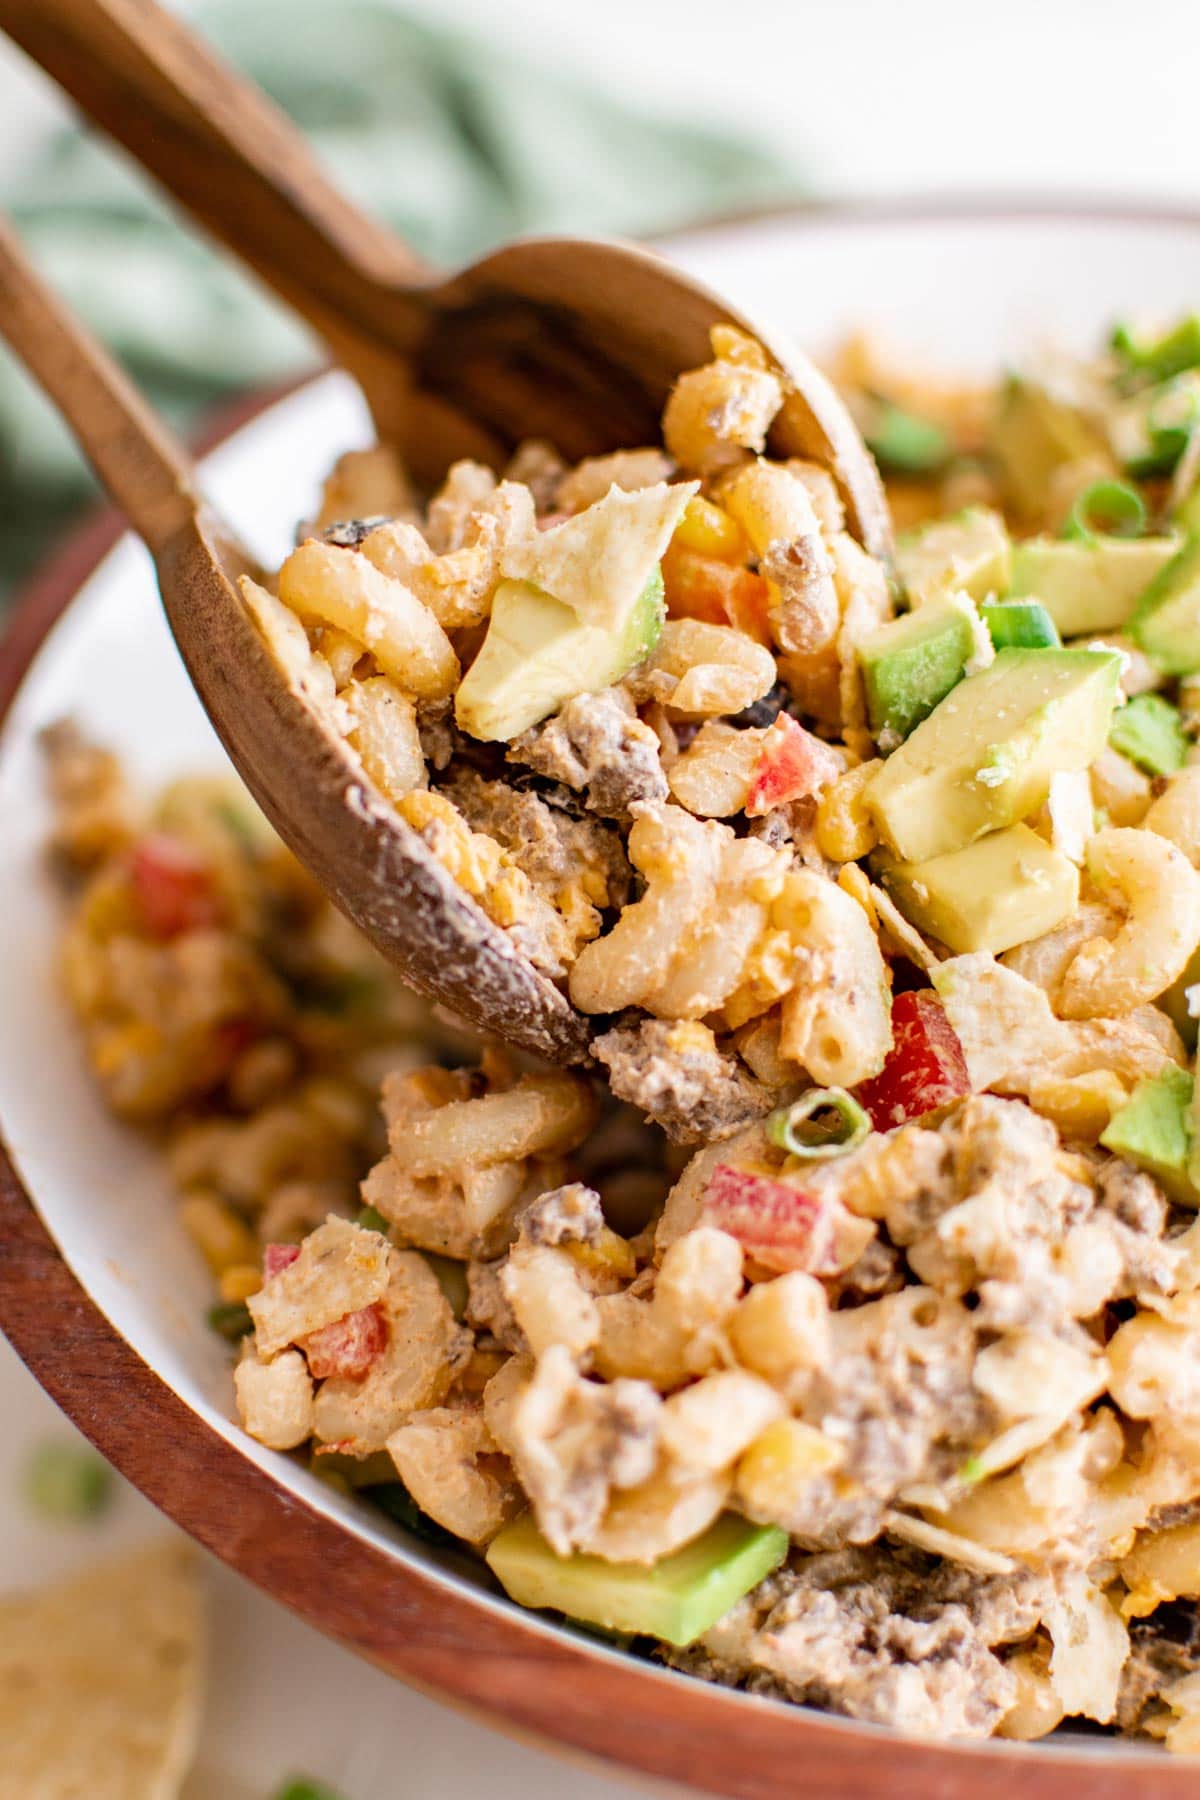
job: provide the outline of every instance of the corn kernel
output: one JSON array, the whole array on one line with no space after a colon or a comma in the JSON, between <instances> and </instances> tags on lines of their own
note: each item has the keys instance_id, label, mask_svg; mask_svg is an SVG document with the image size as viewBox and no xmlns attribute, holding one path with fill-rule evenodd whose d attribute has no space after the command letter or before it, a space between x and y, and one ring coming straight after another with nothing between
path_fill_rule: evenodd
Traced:
<instances>
[{"instance_id":1,"label":"corn kernel","mask_svg":"<svg viewBox=\"0 0 1200 1800\"><path fill-rule=\"evenodd\" d=\"M236 1304L244 1301L261 1290L263 1278L261 1267L253 1263L238 1263L226 1268L219 1277L218 1288L221 1300L228 1304Z\"/></svg>"},{"instance_id":2,"label":"corn kernel","mask_svg":"<svg viewBox=\"0 0 1200 1800\"><path fill-rule=\"evenodd\" d=\"M180 1210L184 1229L200 1251L212 1273L219 1277L234 1266L252 1264L258 1256L258 1245L251 1231L230 1206L212 1193L196 1192L185 1197Z\"/></svg>"},{"instance_id":3,"label":"corn kernel","mask_svg":"<svg viewBox=\"0 0 1200 1800\"><path fill-rule=\"evenodd\" d=\"M724 562L735 563L744 561L749 553L749 545L740 527L728 512L697 494L690 499L672 538L672 544Z\"/></svg>"},{"instance_id":4,"label":"corn kernel","mask_svg":"<svg viewBox=\"0 0 1200 1800\"><path fill-rule=\"evenodd\" d=\"M852 768L823 790L817 807L816 835L819 848L831 861L842 863L858 861L877 845L878 838L873 822L867 813L864 802L865 791L882 764L873 758Z\"/></svg>"},{"instance_id":5,"label":"corn kernel","mask_svg":"<svg viewBox=\"0 0 1200 1800\"><path fill-rule=\"evenodd\" d=\"M754 1441L737 1466L736 1486L739 1499L754 1517L781 1522L787 1521L796 1504L798 1487L835 1469L844 1458L844 1449L815 1428L799 1420L788 1418L771 1423Z\"/></svg>"},{"instance_id":6,"label":"corn kernel","mask_svg":"<svg viewBox=\"0 0 1200 1800\"><path fill-rule=\"evenodd\" d=\"M709 1055L716 1053L716 1043L713 1031L698 1020L681 1020L672 1025L667 1036L667 1047L673 1054L680 1055L692 1054Z\"/></svg>"},{"instance_id":7,"label":"corn kernel","mask_svg":"<svg viewBox=\"0 0 1200 1800\"><path fill-rule=\"evenodd\" d=\"M131 1060L154 1055L161 1048L162 1038L156 1027L145 1021L131 1021L125 1024L98 1031L91 1043L91 1061L96 1074L101 1077L110 1077L116 1074Z\"/></svg>"},{"instance_id":8,"label":"corn kernel","mask_svg":"<svg viewBox=\"0 0 1200 1800\"><path fill-rule=\"evenodd\" d=\"M629 1242L607 1227L603 1227L594 1241L564 1244L563 1248L579 1268L599 1274L612 1274L631 1281L637 1272L636 1256Z\"/></svg>"},{"instance_id":9,"label":"corn kernel","mask_svg":"<svg viewBox=\"0 0 1200 1800\"><path fill-rule=\"evenodd\" d=\"M1128 1093L1120 1077L1110 1070L1096 1070L1069 1077L1046 1078L1036 1083L1031 1093L1031 1103L1056 1125L1063 1137L1075 1142L1095 1142L1111 1121L1113 1116L1127 1101Z\"/></svg>"},{"instance_id":10,"label":"corn kernel","mask_svg":"<svg viewBox=\"0 0 1200 1800\"><path fill-rule=\"evenodd\" d=\"M137 915L130 886L124 875L113 871L105 871L93 880L87 889L79 910L79 919L84 930L94 938L104 939L122 931L137 930Z\"/></svg>"}]
</instances>

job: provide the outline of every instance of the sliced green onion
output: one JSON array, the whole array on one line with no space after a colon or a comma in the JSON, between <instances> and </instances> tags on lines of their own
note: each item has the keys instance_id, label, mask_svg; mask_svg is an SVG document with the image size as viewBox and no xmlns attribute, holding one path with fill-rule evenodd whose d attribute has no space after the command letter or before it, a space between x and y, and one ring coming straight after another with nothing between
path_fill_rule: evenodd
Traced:
<instances>
[{"instance_id":1,"label":"sliced green onion","mask_svg":"<svg viewBox=\"0 0 1200 1800\"><path fill-rule=\"evenodd\" d=\"M1163 391L1147 412L1147 430L1150 443L1150 461L1153 473L1168 473L1173 469L1186 449L1200 421L1200 398L1193 384L1177 383Z\"/></svg>"},{"instance_id":2,"label":"sliced green onion","mask_svg":"<svg viewBox=\"0 0 1200 1800\"><path fill-rule=\"evenodd\" d=\"M823 1160L845 1155L857 1147L870 1133L871 1121L863 1106L842 1088L831 1087L811 1089L790 1106L778 1109L768 1117L766 1129L769 1141L789 1154L803 1160Z\"/></svg>"},{"instance_id":3,"label":"sliced green onion","mask_svg":"<svg viewBox=\"0 0 1200 1800\"><path fill-rule=\"evenodd\" d=\"M248 1308L244 1302L217 1303L209 1309L206 1315L208 1326L229 1342L237 1343L254 1329Z\"/></svg>"},{"instance_id":4,"label":"sliced green onion","mask_svg":"<svg viewBox=\"0 0 1200 1800\"><path fill-rule=\"evenodd\" d=\"M360 1228L377 1232L386 1236L390 1229L389 1221L372 1205L367 1205L362 1208L356 1217L355 1224Z\"/></svg>"},{"instance_id":5,"label":"sliced green onion","mask_svg":"<svg viewBox=\"0 0 1200 1800\"><path fill-rule=\"evenodd\" d=\"M880 402L874 413L866 437L873 454L885 469L903 473L932 474L944 467L953 454L953 445L947 433L936 423L888 402Z\"/></svg>"},{"instance_id":6,"label":"sliced green onion","mask_svg":"<svg viewBox=\"0 0 1200 1800\"><path fill-rule=\"evenodd\" d=\"M344 1800L343 1796L325 1783L304 1778L291 1778L275 1794L274 1800Z\"/></svg>"},{"instance_id":7,"label":"sliced green onion","mask_svg":"<svg viewBox=\"0 0 1200 1800\"><path fill-rule=\"evenodd\" d=\"M995 648L1061 648L1061 637L1050 614L1041 603L1033 600L984 601L979 610Z\"/></svg>"},{"instance_id":8,"label":"sliced green onion","mask_svg":"<svg viewBox=\"0 0 1200 1800\"><path fill-rule=\"evenodd\" d=\"M1146 507L1139 492L1127 483L1109 479L1093 483L1077 497L1062 532L1063 538L1087 541L1099 535L1127 538L1135 538L1143 534L1146 522Z\"/></svg>"},{"instance_id":9,"label":"sliced green onion","mask_svg":"<svg viewBox=\"0 0 1200 1800\"><path fill-rule=\"evenodd\" d=\"M1184 317L1175 327L1154 341L1138 343L1126 323L1117 324L1112 334L1111 345L1124 362L1129 371L1148 376L1152 381L1160 382L1200 365L1200 315L1193 314Z\"/></svg>"},{"instance_id":10,"label":"sliced green onion","mask_svg":"<svg viewBox=\"0 0 1200 1800\"><path fill-rule=\"evenodd\" d=\"M108 1509L115 1494L112 1470L99 1456L83 1445L66 1442L45 1443L34 1450L25 1473L25 1491L30 1508L41 1517L61 1523L79 1523L97 1519Z\"/></svg>"},{"instance_id":11,"label":"sliced green onion","mask_svg":"<svg viewBox=\"0 0 1200 1800\"><path fill-rule=\"evenodd\" d=\"M1136 441L1125 451L1125 465L1128 471L1139 479L1161 477L1172 473L1200 424L1200 386L1195 373L1190 373L1143 394L1132 409L1131 418L1140 419Z\"/></svg>"}]
</instances>

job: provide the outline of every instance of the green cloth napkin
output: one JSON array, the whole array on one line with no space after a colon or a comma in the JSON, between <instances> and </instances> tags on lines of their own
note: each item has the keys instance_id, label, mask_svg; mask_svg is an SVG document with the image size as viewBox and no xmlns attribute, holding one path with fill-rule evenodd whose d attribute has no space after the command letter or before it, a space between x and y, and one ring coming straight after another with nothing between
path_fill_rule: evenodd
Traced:
<instances>
[{"instance_id":1,"label":"green cloth napkin","mask_svg":"<svg viewBox=\"0 0 1200 1800\"><path fill-rule=\"evenodd\" d=\"M724 211L797 196L798 177L764 148L734 136L648 118L614 98L475 36L418 22L378 0L214 0L198 9L198 27L293 116L344 189L434 260L453 265L524 229L559 229L651 233ZM94 135L64 129L7 200L19 230L49 279L119 354L155 405L185 430L204 407L247 386L281 380L320 360L312 337L234 266L179 223L128 160ZM52 545L90 483L62 425L7 356L0 363L0 583L13 583Z\"/></svg>"}]
</instances>

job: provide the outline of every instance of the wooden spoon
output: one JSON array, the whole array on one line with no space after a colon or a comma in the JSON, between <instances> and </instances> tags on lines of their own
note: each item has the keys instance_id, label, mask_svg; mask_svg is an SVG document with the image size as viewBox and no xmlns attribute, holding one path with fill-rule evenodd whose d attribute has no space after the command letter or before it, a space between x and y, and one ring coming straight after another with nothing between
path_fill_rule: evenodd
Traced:
<instances>
[{"instance_id":1,"label":"wooden spoon","mask_svg":"<svg viewBox=\"0 0 1200 1800\"><path fill-rule=\"evenodd\" d=\"M168 620L198 692L238 771L281 834L326 890L415 988L477 1024L558 1061L579 1061L587 1055L588 1024L463 891L413 830L369 787L341 740L325 733L305 705L288 690L244 608L234 581L240 572L256 572L250 557L201 497L189 458L104 350L41 281L5 220L0 219L0 332L61 410L96 473L153 556Z\"/></svg>"},{"instance_id":2,"label":"wooden spoon","mask_svg":"<svg viewBox=\"0 0 1200 1800\"><path fill-rule=\"evenodd\" d=\"M848 413L828 382L792 345L655 256L632 246L586 238L540 237L508 244L454 276L440 277L331 187L300 136L266 98L151 0L0 0L0 25L177 198L307 320L364 388L382 436L395 444L418 479L432 484L459 455L500 462L522 437L545 436L569 459L658 440L661 409L676 375L709 359L709 328L731 322L758 338L787 380L788 395L770 436L774 454L816 459L835 475L852 527L872 554L891 556L890 519L877 471ZM350 759L287 692L247 620L229 575L244 564L200 508L184 458L101 355L31 275L8 240L5 283L21 289L25 311L2 325L73 424L102 478L153 551L169 620L198 691L239 772L289 845L414 986L447 1002L473 1022L560 1061L585 1057L590 1026L434 863L422 841L364 786Z\"/></svg>"}]
</instances>

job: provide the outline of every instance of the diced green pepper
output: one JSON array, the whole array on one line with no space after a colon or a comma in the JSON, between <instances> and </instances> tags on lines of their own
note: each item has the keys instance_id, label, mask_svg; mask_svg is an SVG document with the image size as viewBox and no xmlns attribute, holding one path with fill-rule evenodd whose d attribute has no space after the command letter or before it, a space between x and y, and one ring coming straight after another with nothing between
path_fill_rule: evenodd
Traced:
<instances>
[{"instance_id":1,"label":"diced green pepper","mask_svg":"<svg viewBox=\"0 0 1200 1800\"><path fill-rule=\"evenodd\" d=\"M356 1216L355 1223L359 1228L371 1230L387 1236L390 1229L389 1221L372 1205L367 1205L362 1208Z\"/></svg>"}]
</instances>

